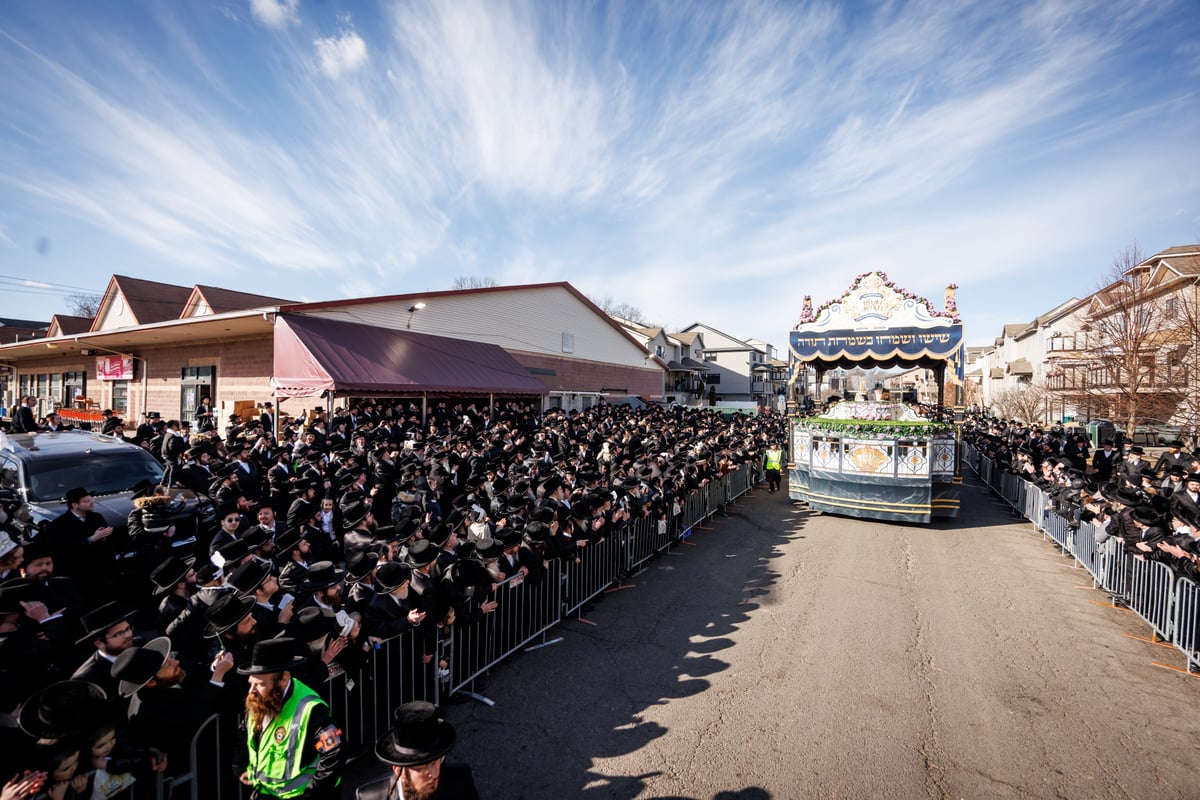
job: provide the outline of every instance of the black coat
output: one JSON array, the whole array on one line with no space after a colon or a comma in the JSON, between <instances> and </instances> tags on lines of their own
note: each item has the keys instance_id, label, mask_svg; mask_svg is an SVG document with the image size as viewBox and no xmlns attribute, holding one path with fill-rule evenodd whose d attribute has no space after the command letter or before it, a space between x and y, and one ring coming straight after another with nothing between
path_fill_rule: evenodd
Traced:
<instances>
[{"instance_id":1,"label":"black coat","mask_svg":"<svg viewBox=\"0 0 1200 800\"><path fill-rule=\"evenodd\" d=\"M445 763L441 770L438 787L433 797L442 800L480 800L470 767L465 764L455 764ZM395 775L390 774L384 778L370 782L359 787L356 791L356 800L398 800L401 796L398 786L394 787Z\"/></svg>"}]
</instances>

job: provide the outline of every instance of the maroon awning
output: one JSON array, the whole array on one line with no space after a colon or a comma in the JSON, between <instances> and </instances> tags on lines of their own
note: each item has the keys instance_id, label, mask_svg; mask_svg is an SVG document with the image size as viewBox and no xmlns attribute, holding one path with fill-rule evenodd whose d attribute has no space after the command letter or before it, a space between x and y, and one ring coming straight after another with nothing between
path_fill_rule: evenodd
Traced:
<instances>
[{"instance_id":1,"label":"maroon awning","mask_svg":"<svg viewBox=\"0 0 1200 800\"><path fill-rule=\"evenodd\" d=\"M547 388L498 345L441 337L404 330L394 330L318 317L280 314L274 327L274 365L271 383L278 395L299 397L319 395L323 391L345 394L457 393L517 395L541 395Z\"/></svg>"}]
</instances>

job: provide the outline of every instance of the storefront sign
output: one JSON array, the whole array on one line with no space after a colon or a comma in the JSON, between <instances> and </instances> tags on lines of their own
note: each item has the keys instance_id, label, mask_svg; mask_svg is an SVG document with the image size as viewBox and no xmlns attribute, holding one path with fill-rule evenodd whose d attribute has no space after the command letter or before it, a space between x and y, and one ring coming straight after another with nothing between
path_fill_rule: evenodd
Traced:
<instances>
[{"instance_id":1,"label":"storefront sign","mask_svg":"<svg viewBox=\"0 0 1200 800\"><path fill-rule=\"evenodd\" d=\"M97 379L106 381L129 380L133 378L133 358L129 356L108 355L96 358L96 371Z\"/></svg>"}]
</instances>

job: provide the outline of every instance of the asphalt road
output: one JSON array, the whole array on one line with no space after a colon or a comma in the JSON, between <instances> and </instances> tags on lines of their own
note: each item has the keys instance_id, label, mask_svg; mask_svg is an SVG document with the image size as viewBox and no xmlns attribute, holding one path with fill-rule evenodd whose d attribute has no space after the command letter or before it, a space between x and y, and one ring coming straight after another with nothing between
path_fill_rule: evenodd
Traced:
<instances>
[{"instance_id":1,"label":"asphalt road","mask_svg":"<svg viewBox=\"0 0 1200 800\"><path fill-rule=\"evenodd\" d=\"M594 625L569 620L552 631L564 641L517 657L492 672L483 691L496 706L471 702L447 707L460 739L452 757L471 763L483 798L692 798L699 800L826 798L1200 798L1200 680L1153 666L1153 660L1183 666L1177 651L1127 637L1148 635L1148 628L1131 612L1102 606L1085 573L969 480L959 521L925 528L811 514L781 494L759 490L672 554L658 558L624 590L606 595L586 616Z\"/></svg>"}]
</instances>

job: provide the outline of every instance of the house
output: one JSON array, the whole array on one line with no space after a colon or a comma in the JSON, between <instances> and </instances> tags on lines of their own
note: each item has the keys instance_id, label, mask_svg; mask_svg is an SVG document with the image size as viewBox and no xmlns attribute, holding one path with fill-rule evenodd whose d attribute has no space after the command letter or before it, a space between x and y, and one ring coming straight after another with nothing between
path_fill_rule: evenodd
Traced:
<instances>
[{"instance_id":1,"label":"house","mask_svg":"<svg viewBox=\"0 0 1200 800\"><path fill-rule=\"evenodd\" d=\"M778 370L774 349L771 345L757 340L753 342L738 339L708 325L697 322L684 329L684 333L699 333L703 335L704 346L703 359L714 367L705 373L706 393L714 392L720 405L764 406L777 407L779 396L774 377L781 375L786 379L786 364Z\"/></svg>"}]
</instances>

